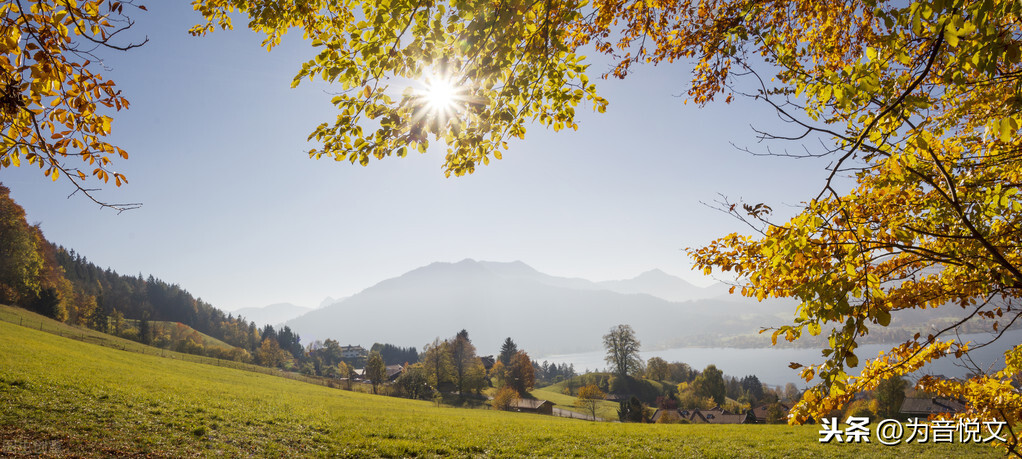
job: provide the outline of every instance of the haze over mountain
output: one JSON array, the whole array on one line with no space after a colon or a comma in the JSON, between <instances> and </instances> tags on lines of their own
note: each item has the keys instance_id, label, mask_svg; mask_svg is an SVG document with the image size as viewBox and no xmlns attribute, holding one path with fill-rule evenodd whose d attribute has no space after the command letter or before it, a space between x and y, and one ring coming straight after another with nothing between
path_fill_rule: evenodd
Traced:
<instances>
[{"instance_id":1,"label":"haze over mountain","mask_svg":"<svg viewBox=\"0 0 1022 459\"><path fill-rule=\"evenodd\" d=\"M678 302L703 299L727 297L729 287L723 284L717 284L707 287L699 287L675 276L670 275L659 269L654 269L643 273L632 279L599 282L595 284L600 288L620 293L644 293L670 301Z\"/></svg>"},{"instance_id":2,"label":"haze over mountain","mask_svg":"<svg viewBox=\"0 0 1022 459\"><path fill-rule=\"evenodd\" d=\"M232 312L236 316L241 316L255 323L259 326L271 325L276 326L289 320L300 316L314 309L288 303L277 303L261 307L252 307L242 308Z\"/></svg>"},{"instance_id":3,"label":"haze over mountain","mask_svg":"<svg viewBox=\"0 0 1022 459\"><path fill-rule=\"evenodd\" d=\"M482 354L495 353L503 339L510 336L524 349L535 355L587 351L601 348L603 335L615 324L631 324L646 350L671 343L681 336L711 336L754 332L763 326L776 326L791 316L792 304L785 302L756 302L738 298L712 299L723 290L715 288L702 289L660 271L651 271L629 280L596 283L583 279L549 276L519 261L507 263L466 260L455 263L438 262L381 282L355 295L287 322L292 329L301 335L303 342L333 338L344 344L360 344L366 347L377 341L418 348L438 337L446 338L465 328ZM689 301L675 302L647 293L643 289L673 298L698 298Z\"/></svg>"}]
</instances>

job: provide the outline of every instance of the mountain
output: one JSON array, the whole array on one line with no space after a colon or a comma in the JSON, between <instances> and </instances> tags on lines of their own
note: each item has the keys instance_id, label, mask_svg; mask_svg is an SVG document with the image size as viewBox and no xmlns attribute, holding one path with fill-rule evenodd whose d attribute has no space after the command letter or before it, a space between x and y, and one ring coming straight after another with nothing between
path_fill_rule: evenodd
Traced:
<instances>
[{"instance_id":1,"label":"mountain","mask_svg":"<svg viewBox=\"0 0 1022 459\"><path fill-rule=\"evenodd\" d=\"M321 308L332 305L336 303L344 300L349 297L335 298L329 296L320 302L317 308Z\"/></svg>"},{"instance_id":2,"label":"mountain","mask_svg":"<svg viewBox=\"0 0 1022 459\"><path fill-rule=\"evenodd\" d=\"M708 287L699 287L680 278L668 274L658 269L654 269L643 273L634 278L626 280L607 281L596 283L601 288L620 293L643 293L655 296L670 301L676 302L702 299L717 298L728 295L728 287L723 284L718 284Z\"/></svg>"},{"instance_id":3,"label":"mountain","mask_svg":"<svg viewBox=\"0 0 1022 459\"><path fill-rule=\"evenodd\" d=\"M232 313L236 316L243 317L255 323L260 327L267 325L278 325L300 316L314 309L288 303L277 303L261 307L250 307L238 309Z\"/></svg>"},{"instance_id":4,"label":"mountain","mask_svg":"<svg viewBox=\"0 0 1022 459\"><path fill-rule=\"evenodd\" d=\"M343 344L360 344L367 347L377 341L418 348L438 337L447 338L466 328L481 354L495 353L501 342L509 335L522 348L535 355L587 351L601 348L603 335L615 324L631 324L646 349L677 340L678 336L705 336L709 339L719 334L748 333L765 326L775 326L785 322L779 317L791 317L791 303L734 301L713 299L673 302L644 293L624 293L607 290L588 280L561 278L544 274L519 261L508 263L489 262L468 259L455 263L438 262L381 282L351 297L285 322L307 342L318 339L334 338Z\"/></svg>"},{"instance_id":5,"label":"mountain","mask_svg":"<svg viewBox=\"0 0 1022 459\"><path fill-rule=\"evenodd\" d=\"M548 275L540 272L520 261L507 263L480 261L478 263L495 273L507 277L532 280L553 286L577 289L594 290L607 290L618 293L631 294L641 293L657 297L668 301L679 302L700 299L720 298L728 295L728 285L718 284L708 287L698 287L678 277L670 275L659 269L654 269L641 274L632 279L595 282L579 278L567 278Z\"/></svg>"}]
</instances>

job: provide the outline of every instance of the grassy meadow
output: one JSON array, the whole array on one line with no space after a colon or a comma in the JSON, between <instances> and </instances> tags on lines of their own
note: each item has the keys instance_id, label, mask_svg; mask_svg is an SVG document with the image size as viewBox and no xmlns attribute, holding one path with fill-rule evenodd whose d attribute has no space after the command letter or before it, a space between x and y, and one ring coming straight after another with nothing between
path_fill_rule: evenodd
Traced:
<instances>
[{"instance_id":1,"label":"grassy meadow","mask_svg":"<svg viewBox=\"0 0 1022 459\"><path fill-rule=\"evenodd\" d=\"M5 322L0 325L0 454L102 457L117 456L179 457L242 456L270 457L561 456L704 457L1000 457L1000 450L985 445L931 444L889 447L881 445L819 444L818 426L795 427L771 425L733 426L683 425L645 425L582 421L538 415L440 407L431 403L349 392L240 369L227 368L100 346Z\"/></svg>"},{"instance_id":2,"label":"grassy meadow","mask_svg":"<svg viewBox=\"0 0 1022 459\"><path fill-rule=\"evenodd\" d=\"M588 415L591 414L586 410L575 406L576 397L564 393L564 382L549 386L538 388L530 392L535 398L543 400L548 400L556 404L558 408ZM599 401L596 413L597 418L608 420L617 420L619 403L610 401Z\"/></svg>"}]
</instances>

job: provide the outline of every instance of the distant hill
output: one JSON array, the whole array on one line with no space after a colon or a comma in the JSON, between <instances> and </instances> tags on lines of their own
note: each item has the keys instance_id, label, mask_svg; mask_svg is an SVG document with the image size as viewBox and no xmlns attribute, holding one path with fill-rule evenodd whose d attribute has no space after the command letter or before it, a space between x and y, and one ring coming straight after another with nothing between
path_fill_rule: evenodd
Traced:
<instances>
[{"instance_id":1,"label":"distant hill","mask_svg":"<svg viewBox=\"0 0 1022 459\"><path fill-rule=\"evenodd\" d=\"M289 320L300 316L314 309L288 303L277 303L261 307L251 307L243 308L233 311L233 315L242 317L257 324L260 328L266 325L276 326L282 324Z\"/></svg>"},{"instance_id":2,"label":"distant hill","mask_svg":"<svg viewBox=\"0 0 1022 459\"><path fill-rule=\"evenodd\" d=\"M340 302L308 313L286 323L307 342L317 339L333 338L344 344L370 344L376 341L420 348L437 337L446 338L466 328L481 354L495 353L504 338L510 336L524 349L536 354L577 352L600 349L603 336L614 324L631 324L647 349L672 342L679 336L705 336L708 340L720 334L748 333L765 326L775 326L785 322L780 317L791 317L793 303L703 299L684 302L673 302L645 293L620 293L584 279L569 279L546 275L519 261L508 263L489 262L468 259L455 263L434 263L380 283ZM611 287L637 289L647 280L663 280L667 276L654 274Z\"/></svg>"},{"instance_id":3,"label":"distant hill","mask_svg":"<svg viewBox=\"0 0 1022 459\"><path fill-rule=\"evenodd\" d=\"M605 290L626 294L641 293L657 297L668 301L677 302L701 299L720 298L728 295L728 286L718 284L708 287L699 287L659 269L654 269L643 273L632 279L595 282L579 278L567 278L548 275L540 272L520 261L505 263L498 262L478 261L478 263L495 273L507 277L532 280L554 286L587 290Z\"/></svg>"},{"instance_id":4,"label":"distant hill","mask_svg":"<svg viewBox=\"0 0 1022 459\"><path fill-rule=\"evenodd\" d=\"M607 281L596 283L601 288L620 293L644 293L670 301L676 302L724 297L728 295L728 287L723 284L718 284L708 287L699 287L680 278L666 273L658 269L654 269L643 273L636 277L628 280Z\"/></svg>"}]
</instances>

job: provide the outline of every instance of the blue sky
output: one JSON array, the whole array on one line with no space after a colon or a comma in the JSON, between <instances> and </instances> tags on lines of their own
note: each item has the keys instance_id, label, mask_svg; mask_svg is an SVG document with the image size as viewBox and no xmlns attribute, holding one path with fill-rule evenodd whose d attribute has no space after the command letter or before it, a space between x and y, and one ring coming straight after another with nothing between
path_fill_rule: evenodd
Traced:
<instances>
[{"instance_id":1,"label":"blue sky","mask_svg":"<svg viewBox=\"0 0 1022 459\"><path fill-rule=\"evenodd\" d=\"M779 125L767 106L744 100L701 107L681 102L690 77L685 64L637 68L627 80L601 80L596 84L610 105L606 115L579 109L579 131L555 133L534 125L503 157L467 177L445 178L440 167L445 150L435 143L427 154L372 162L368 167L308 158L306 137L317 124L334 118L327 85L306 83L294 90L289 84L302 63L314 53L297 35L269 54L260 45L261 37L242 29L194 39L186 30L200 19L186 2L148 2L149 13L136 14L135 36L148 35L150 43L129 53L106 53L107 77L114 80L132 104L130 109L115 114L112 140L132 155L115 166L131 180L125 187L106 186L97 196L112 202L143 202L143 208L118 214L79 197L66 198L74 190L65 182L52 183L34 168L0 169L0 179L52 242L77 250L92 261L125 274L149 273L186 289L223 310L285 302L314 307L325 297L349 295L382 280L435 261L455 261L465 258L500 261L521 260L548 274L600 280L628 278L655 267L705 285L682 250L745 227L739 222L702 204L723 195L782 207L813 197L823 184L825 162L750 156L730 144L757 147L750 123L762 128ZM593 59L592 77L602 72L609 63Z\"/></svg>"}]
</instances>

